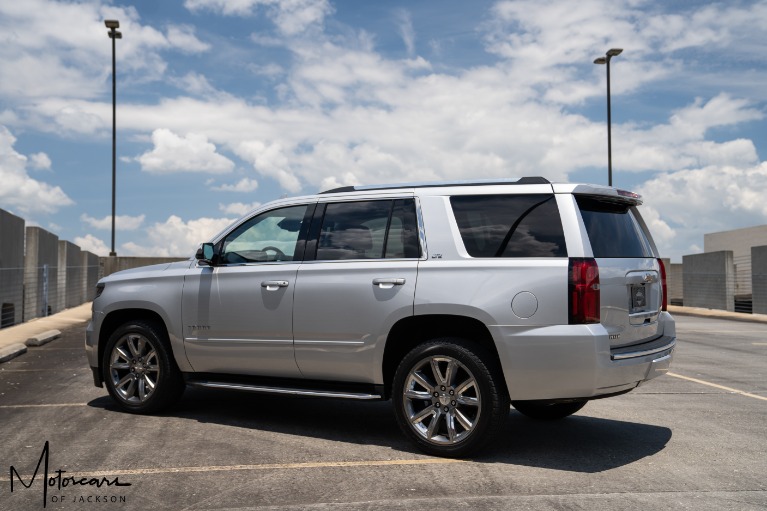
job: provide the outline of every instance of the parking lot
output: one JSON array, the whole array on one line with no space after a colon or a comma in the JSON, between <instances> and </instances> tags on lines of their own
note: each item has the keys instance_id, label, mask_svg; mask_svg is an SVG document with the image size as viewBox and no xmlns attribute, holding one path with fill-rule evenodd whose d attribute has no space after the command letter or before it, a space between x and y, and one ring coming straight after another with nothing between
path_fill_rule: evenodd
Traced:
<instances>
[{"instance_id":1,"label":"parking lot","mask_svg":"<svg viewBox=\"0 0 767 511\"><path fill-rule=\"evenodd\" d=\"M420 454L399 433L389 403L365 403L323 399L278 397L189 388L179 406L160 416L136 416L117 411L104 389L94 388L82 346L85 323L68 328L60 339L0 365L0 510L43 509L44 447L48 441L48 475L46 509L242 509L272 507L278 509L412 509L416 507L451 509L764 509L767 505L767 324L677 316L679 342L672 372L624 396L591 402L575 416L555 423L535 422L511 410L505 438L483 457L464 461L433 458ZM41 459L39 476L28 490L16 478L12 494L8 468L13 467L27 484Z\"/></svg>"}]
</instances>

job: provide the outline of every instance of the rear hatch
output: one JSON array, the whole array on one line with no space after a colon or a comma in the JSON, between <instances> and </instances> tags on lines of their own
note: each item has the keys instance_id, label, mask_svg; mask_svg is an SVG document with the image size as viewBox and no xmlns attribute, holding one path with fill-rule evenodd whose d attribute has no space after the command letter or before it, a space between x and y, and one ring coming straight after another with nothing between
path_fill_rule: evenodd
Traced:
<instances>
[{"instance_id":1,"label":"rear hatch","mask_svg":"<svg viewBox=\"0 0 767 511\"><path fill-rule=\"evenodd\" d=\"M599 270L601 310L600 321L609 332L611 348L616 348L645 342L659 336L658 318L661 311L663 295L661 268L648 232L635 206L638 202L638 195L624 199L613 195L575 195Z\"/></svg>"}]
</instances>

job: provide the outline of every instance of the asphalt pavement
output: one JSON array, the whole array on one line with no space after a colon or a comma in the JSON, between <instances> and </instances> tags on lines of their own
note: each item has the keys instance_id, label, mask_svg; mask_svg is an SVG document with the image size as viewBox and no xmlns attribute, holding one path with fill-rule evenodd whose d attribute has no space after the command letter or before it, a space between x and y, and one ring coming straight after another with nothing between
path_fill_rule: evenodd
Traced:
<instances>
[{"instance_id":1,"label":"asphalt pavement","mask_svg":"<svg viewBox=\"0 0 767 511\"><path fill-rule=\"evenodd\" d=\"M0 510L42 509L44 496L46 509L170 509L174 510L277 509L501 509L631 509L767 509L767 324L677 315L679 341L673 371L628 394L591 402L575 416L555 423L535 422L511 410L506 435L487 455L464 461L428 457L413 448L399 433L389 403L364 403L322 399L268 396L189 388L179 404L165 414L140 417L118 411L104 389L94 388L83 350L84 322L63 327L61 338L0 365ZM46 456L48 461L48 487L42 485ZM29 483L40 461L38 476L28 489L20 482ZM10 467L19 474L11 491Z\"/></svg>"}]
</instances>

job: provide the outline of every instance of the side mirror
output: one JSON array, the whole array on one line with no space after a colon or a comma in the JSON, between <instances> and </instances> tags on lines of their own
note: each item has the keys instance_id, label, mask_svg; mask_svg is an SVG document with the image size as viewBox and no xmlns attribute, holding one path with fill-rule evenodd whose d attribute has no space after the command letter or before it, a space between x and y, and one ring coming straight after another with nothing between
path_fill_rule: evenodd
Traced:
<instances>
[{"instance_id":1,"label":"side mirror","mask_svg":"<svg viewBox=\"0 0 767 511\"><path fill-rule=\"evenodd\" d=\"M209 265L213 266L214 249L214 245L211 243L203 243L197 251L194 257L200 262Z\"/></svg>"}]
</instances>

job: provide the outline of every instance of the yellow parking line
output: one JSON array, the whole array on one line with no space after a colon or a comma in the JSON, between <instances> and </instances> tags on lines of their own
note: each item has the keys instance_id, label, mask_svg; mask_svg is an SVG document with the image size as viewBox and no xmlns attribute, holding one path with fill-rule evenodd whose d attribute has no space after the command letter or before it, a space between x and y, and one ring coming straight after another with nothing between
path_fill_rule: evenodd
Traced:
<instances>
[{"instance_id":1,"label":"yellow parking line","mask_svg":"<svg viewBox=\"0 0 767 511\"><path fill-rule=\"evenodd\" d=\"M66 472L67 477L81 478L104 477L114 477L136 475L178 474L177 473L219 472L265 470L298 469L327 468L352 467L402 466L411 465L426 465L460 463L466 460L450 459L436 459L375 460L359 461L340 461L270 464L248 465L213 466L168 467L164 468L153 468L122 470L112 470L92 472ZM6 482L10 479L0 477L0 482ZM32 477L22 475L22 479Z\"/></svg>"},{"instance_id":2,"label":"yellow parking line","mask_svg":"<svg viewBox=\"0 0 767 511\"><path fill-rule=\"evenodd\" d=\"M754 342L753 344L752 342L753 345L758 346L767 346L767 343Z\"/></svg>"},{"instance_id":3,"label":"yellow parking line","mask_svg":"<svg viewBox=\"0 0 767 511\"><path fill-rule=\"evenodd\" d=\"M753 394L736 389L720 385L702 380L685 376L670 372L667 373L667 374L674 377L709 386L741 395L747 397L749 397L761 400L767 401L767 397Z\"/></svg>"}]
</instances>

